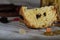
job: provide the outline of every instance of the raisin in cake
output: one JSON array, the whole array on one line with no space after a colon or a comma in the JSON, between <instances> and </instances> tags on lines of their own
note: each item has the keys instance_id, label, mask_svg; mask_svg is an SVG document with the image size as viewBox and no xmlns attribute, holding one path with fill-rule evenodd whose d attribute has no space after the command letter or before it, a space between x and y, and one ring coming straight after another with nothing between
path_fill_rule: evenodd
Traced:
<instances>
[{"instance_id":1,"label":"raisin in cake","mask_svg":"<svg viewBox=\"0 0 60 40\"><path fill-rule=\"evenodd\" d=\"M57 14L55 9L54 6L49 6L38 8L28 9L27 7L23 7L23 5L20 10L19 15L21 15L21 16L23 19L22 18L23 22L28 26L26 27L35 28L45 28L51 26L53 23L54 22L57 20Z\"/></svg>"}]
</instances>

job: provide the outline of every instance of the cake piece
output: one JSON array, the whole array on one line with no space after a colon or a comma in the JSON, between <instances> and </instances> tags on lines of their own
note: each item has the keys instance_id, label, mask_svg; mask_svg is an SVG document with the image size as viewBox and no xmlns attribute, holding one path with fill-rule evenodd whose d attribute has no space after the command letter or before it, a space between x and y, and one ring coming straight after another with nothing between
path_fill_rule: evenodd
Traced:
<instances>
[{"instance_id":1,"label":"cake piece","mask_svg":"<svg viewBox=\"0 0 60 40\"><path fill-rule=\"evenodd\" d=\"M26 7L22 6L20 9L19 16L20 14L23 19L21 20L28 26L26 27L33 28L45 28L51 26L52 26L52 25L56 20L57 22L57 14L55 9L54 6L49 6L38 8L29 9Z\"/></svg>"}]
</instances>

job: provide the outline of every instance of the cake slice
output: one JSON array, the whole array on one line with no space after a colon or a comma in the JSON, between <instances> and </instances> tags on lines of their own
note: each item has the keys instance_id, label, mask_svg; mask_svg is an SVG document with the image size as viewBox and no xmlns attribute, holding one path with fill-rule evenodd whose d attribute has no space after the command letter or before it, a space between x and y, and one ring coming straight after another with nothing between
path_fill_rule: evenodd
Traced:
<instances>
[{"instance_id":1,"label":"cake slice","mask_svg":"<svg viewBox=\"0 0 60 40\"><path fill-rule=\"evenodd\" d=\"M52 26L52 25L56 20L57 22L57 14L55 9L54 6L49 6L38 8L29 9L26 7L22 6L20 9L19 15L23 18L22 21L28 26L26 27L33 28L45 28L51 26Z\"/></svg>"}]
</instances>

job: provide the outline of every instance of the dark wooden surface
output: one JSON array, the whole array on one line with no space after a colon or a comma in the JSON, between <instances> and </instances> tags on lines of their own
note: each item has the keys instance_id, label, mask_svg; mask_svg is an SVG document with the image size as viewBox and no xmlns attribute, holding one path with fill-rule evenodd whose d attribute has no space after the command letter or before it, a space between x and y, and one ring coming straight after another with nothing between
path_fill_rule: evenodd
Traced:
<instances>
[{"instance_id":1,"label":"dark wooden surface","mask_svg":"<svg viewBox=\"0 0 60 40\"><path fill-rule=\"evenodd\" d=\"M19 15L18 13L0 13L0 16L3 17L3 16L8 17L15 17Z\"/></svg>"},{"instance_id":2,"label":"dark wooden surface","mask_svg":"<svg viewBox=\"0 0 60 40\"><path fill-rule=\"evenodd\" d=\"M19 15L19 12L18 14L20 6L11 4L0 4L0 16L11 17L15 17Z\"/></svg>"}]
</instances>

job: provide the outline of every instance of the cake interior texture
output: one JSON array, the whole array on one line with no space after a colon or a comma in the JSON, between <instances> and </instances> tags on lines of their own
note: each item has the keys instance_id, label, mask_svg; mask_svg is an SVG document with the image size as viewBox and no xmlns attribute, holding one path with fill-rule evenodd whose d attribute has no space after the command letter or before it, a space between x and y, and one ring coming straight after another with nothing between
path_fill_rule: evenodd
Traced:
<instances>
[{"instance_id":1,"label":"cake interior texture","mask_svg":"<svg viewBox=\"0 0 60 40\"><path fill-rule=\"evenodd\" d=\"M26 7L21 7L20 11L20 15L22 15L24 19L24 23L27 25L29 26L27 27L34 28L45 28L52 25L54 21L55 22L57 19L57 14L55 8L54 10L54 6L44 6L46 7L37 8L29 9Z\"/></svg>"}]
</instances>

